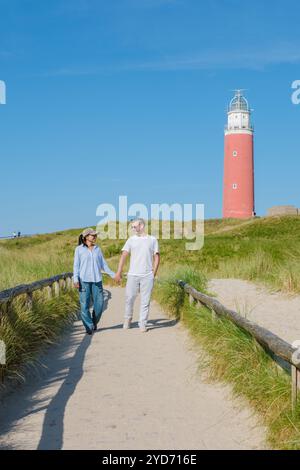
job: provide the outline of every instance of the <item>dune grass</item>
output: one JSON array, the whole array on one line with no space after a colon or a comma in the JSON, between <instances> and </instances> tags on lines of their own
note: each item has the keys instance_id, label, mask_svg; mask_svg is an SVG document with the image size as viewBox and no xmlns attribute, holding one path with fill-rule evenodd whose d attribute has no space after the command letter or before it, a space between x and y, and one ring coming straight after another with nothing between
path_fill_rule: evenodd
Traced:
<instances>
[{"instance_id":1,"label":"dune grass","mask_svg":"<svg viewBox=\"0 0 300 470\"><path fill-rule=\"evenodd\" d=\"M188 265L202 272L209 277L237 278L261 282L273 289L296 293L300 293L300 217L294 216L253 219L244 221L217 219L205 221L205 240L203 249L199 251L186 251L185 246L186 240L168 240L160 239L162 264L172 269L180 265ZM65 231L36 236L29 238L0 241L0 290L22 283L30 282L66 271L72 271L73 255L81 229L73 229ZM116 269L121 250L124 240L99 240L104 254L112 268Z\"/></svg>"},{"instance_id":2,"label":"dune grass","mask_svg":"<svg viewBox=\"0 0 300 470\"><path fill-rule=\"evenodd\" d=\"M73 259L74 251L77 245L78 236L82 229L74 229L61 232L55 232L51 234L38 235L28 238L24 238L0 241L0 291L19 284L30 283L40 279L47 278L63 272L72 272L73 268ZM122 242L116 241L104 240L101 244L105 256L109 258L118 256L122 246ZM118 262L115 260L114 265Z\"/></svg>"},{"instance_id":3,"label":"dune grass","mask_svg":"<svg viewBox=\"0 0 300 470\"><path fill-rule=\"evenodd\" d=\"M295 413L291 412L291 380L289 374L278 367L270 357L256 341L246 332L242 330L226 319L222 318L214 319L209 309L189 305L188 297L176 283L176 279L181 279L190 284L198 290L206 293L206 281L204 275L189 267L181 267L177 270L173 271L171 275L165 271L155 289L155 298L170 315L181 318L193 338L199 354L199 363L210 381L217 381L230 384L234 394L238 397L244 397L258 416L261 422L267 428L267 445L275 449L300 449L300 400Z\"/></svg>"},{"instance_id":4,"label":"dune grass","mask_svg":"<svg viewBox=\"0 0 300 470\"><path fill-rule=\"evenodd\" d=\"M23 379L26 368L34 366L38 361L38 353L46 346L53 343L64 327L70 324L74 321L78 307L78 293L73 289L61 293L59 297L55 297L48 299L43 291L36 291L33 295L33 303L32 308L28 309L26 305L25 296L20 296L13 301L8 312L1 318L0 327L0 337L6 346L6 366L0 366L2 376L7 379L11 379L19 381Z\"/></svg>"}]
</instances>

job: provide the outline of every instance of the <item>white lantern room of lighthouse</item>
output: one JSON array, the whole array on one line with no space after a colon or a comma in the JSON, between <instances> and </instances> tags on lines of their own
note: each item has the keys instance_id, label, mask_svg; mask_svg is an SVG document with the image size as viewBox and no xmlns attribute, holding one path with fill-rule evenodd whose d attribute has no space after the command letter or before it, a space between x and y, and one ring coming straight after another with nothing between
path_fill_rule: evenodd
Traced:
<instances>
[{"instance_id":1,"label":"white lantern room of lighthouse","mask_svg":"<svg viewBox=\"0 0 300 470\"><path fill-rule=\"evenodd\" d=\"M231 101L229 106L228 113L228 123L225 127L225 133L241 133L239 132L253 133L253 128L251 124L251 111L247 99L243 95L241 90L236 90L235 95Z\"/></svg>"}]
</instances>

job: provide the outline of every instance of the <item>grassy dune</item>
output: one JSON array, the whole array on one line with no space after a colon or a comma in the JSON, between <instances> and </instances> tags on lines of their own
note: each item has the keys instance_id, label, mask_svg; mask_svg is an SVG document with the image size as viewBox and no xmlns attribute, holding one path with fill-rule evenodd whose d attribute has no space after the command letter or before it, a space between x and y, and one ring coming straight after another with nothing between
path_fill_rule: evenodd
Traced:
<instances>
[{"instance_id":1,"label":"grassy dune","mask_svg":"<svg viewBox=\"0 0 300 470\"><path fill-rule=\"evenodd\" d=\"M0 241L0 291L14 286L20 284L33 282L39 279L46 278L64 272L69 272L73 270L73 257L75 248L77 244L78 235L82 229L74 229L66 231L34 236L29 238L25 238L6 240ZM105 255L109 258L119 253L123 242L113 242L108 240L101 243ZM112 264L116 265L116 261Z\"/></svg>"},{"instance_id":2,"label":"grassy dune","mask_svg":"<svg viewBox=\"0 0 300 470\"><path fill-rule=\"evenodd\" d=\"M173 267L181 264L196 268L209 277L232 277L263 282L272 288L289 292L300 292L300 217L286 217L263 218L246 221L217 219L205 221L205 241L204 248L199 251L185 251L185 240L160 240L162 259L163 266ZM0 290L22 283L30 282L62 272L72 270L73 254L77 241L77 236L81 229L70 230L21 239L0 241ZM102 240L100 244L106 257L113 269L117 267L118 257L123 244L123 240Z\"/></svg>"}]
</instances>

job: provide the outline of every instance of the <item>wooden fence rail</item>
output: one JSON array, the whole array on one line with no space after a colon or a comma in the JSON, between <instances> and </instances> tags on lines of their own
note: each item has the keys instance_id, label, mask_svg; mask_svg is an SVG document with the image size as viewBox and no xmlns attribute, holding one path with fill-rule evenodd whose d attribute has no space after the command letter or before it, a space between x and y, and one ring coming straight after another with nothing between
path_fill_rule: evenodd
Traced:
<instances>
[{"instance_id":1,"label":"wooden fence rail","mask_svg":"<svg viewBox=\"0 0 300 470\"><path fill-rule=\"evenodd\" d=\"M5 314L14 298L25 294L27 297L26 302L29 307L32 305L32 298L33 292L42 289L47 288L48 298L51 298L53 294L53 287L54 289L54 295L59 295L60 290L61 288L70 287L71 285L73 273L67 272L69 273L63 273L46 279L40 280L30 284L25 284L19 285L13 288L5 290L0 292L0 307L3 306L5 307L0 309L0 318Z\"/></svg>"},{"instance_id":2,"label":"wooden fence rail","mask_svg":"<svg viewBox=\"0 0 300 470\"><path fill-rule=\"evenodd\" d=\"M200 292L188 284L181 280L177 282L189 296L190 304L196 301L212 310L216 315L216 317L221 316L226 318L242 329L247 332L268 352L287 363L290 364L292 381L292 405L294 411L295 409L300 387L300 364L295 355L297 351L290 343L288 343L270 331L243 317L236 312L227 308L214 298Z\"/></svg>"}]
</instances>

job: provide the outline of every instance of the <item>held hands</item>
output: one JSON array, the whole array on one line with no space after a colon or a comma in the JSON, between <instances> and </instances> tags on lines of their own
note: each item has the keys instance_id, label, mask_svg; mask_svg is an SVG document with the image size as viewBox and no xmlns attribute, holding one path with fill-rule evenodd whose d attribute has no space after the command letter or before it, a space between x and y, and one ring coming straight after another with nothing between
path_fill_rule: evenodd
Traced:
<instances>
[{"instance_id":1,"label":"held hands","mask_svg":"<svg viewBox=\"0 0 300 470\"><path fill-rule=\"evenodd\" d=\"M122 278L122 274L119 272L117 272L114 278L115 282L119 284L121 283Z\"/></svg>"},{"instance_id":2,"label":"held hands","mask_svg":"<svg viewBox=\"0 0 300 470\"><path fill-rule=\"evenodd\" d=\"M74 282L74 288L79 289L80 285L79 282Z\"/></svg>"}]
</instances>

